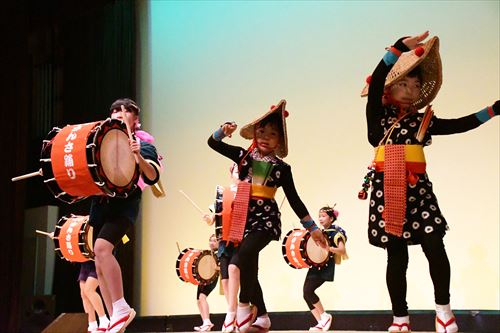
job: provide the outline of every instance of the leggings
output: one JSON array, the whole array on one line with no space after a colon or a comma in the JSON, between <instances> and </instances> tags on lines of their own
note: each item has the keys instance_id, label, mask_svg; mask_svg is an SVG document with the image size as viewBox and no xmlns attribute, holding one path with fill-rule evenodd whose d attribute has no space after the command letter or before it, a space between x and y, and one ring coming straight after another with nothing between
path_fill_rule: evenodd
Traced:
<instances>
[{"instance_id":1,"label":"leggings","mask_svg":"<svg viewBox=\"0 0 500 333\"><path fill-rule=\"evenodd\" d=\"M271 240L271 235L265 231L256 231L248 234L241 243L236 254L231 259L230 264L233 264L239 267L240 271L240 290L239 301L242 303L251 303L257 307L257 317L267 313L267 310L264 302L262 290L258 278L258 265L259 253Z\"/></svg>"},{"instance_id":2,"label":"leggings","mask_svg":"<svg viewBox=\"0 0 500 333\"><path fill-rule=\"evenodd\" d=\"M392 305L393 315L399 317L408 315L408 308L406 300L407 283L406 278L406 274L408 263L408 248L406 240L399 238L397 239L391 239L387 247L387 252L388 258L387 262L386 281ZM436 233L432 233L424 236L421 243L422 249L428 261L429 265L430 274L434 287L435 304L445 305L450 303L450 299L449 289L450 285L450 266L443 242L442 236Z\"/></svg>"},{"instance_id":3,"label":"leggings","mask_svg":"<svg viewBox=\"0 0 500 333\"><path fill-rule=\"evenodd\" d=\"M315 294L315 290L321 286L321 285L326 281L321 278L317 277L306 277L303 288L303 297L307 304L310 310L312 310L316 307L313 306L320 301L319 297Z\"/></svg>"}]
</instances>

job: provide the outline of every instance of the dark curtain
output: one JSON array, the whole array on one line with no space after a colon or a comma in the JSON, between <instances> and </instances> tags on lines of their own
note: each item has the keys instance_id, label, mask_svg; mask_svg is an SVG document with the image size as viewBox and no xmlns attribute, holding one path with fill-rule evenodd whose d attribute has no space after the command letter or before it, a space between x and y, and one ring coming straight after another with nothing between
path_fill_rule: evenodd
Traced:
<instances>
[{"instance_id":1,"label":"dark curtain","mask_svg":"<svg viewBox=\"0 0 500 333\"><path fill-rule=\"evenodd\" d=\"M25 209L45 205L58 205L62 216L71 213L87 214L89 202L67 205L55 200L43 183L42 176L14 183L9 180L13 177L40 169L39 157L42 141L51 128L104 119L108 116L109 105L117 98L126 97L135 98L135 0L68 1L64 0L32 1L20 0L7 2L0 13L3 48L0 57L2 102L1 121L4 129L1 147L4 156L1 169L2 193L0 223L3 237L0 243L1 272L0 277L0 332L36 331L33 323L29 324L33 314L21 307L19 282L23 273L23 226ZM55 316L62 312L83 311L76 280L78 267L57 258L54 278ZM127 300L133 304L133 241L118 251L119 260L124 268L124 286Z\"/></svg>"}]
</instances>

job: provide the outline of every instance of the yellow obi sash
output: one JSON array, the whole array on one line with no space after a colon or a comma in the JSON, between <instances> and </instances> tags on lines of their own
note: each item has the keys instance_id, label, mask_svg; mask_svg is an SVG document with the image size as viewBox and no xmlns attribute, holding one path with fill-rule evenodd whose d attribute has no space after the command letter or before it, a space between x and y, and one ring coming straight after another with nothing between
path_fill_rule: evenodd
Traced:
<instances>
[{"instance_id":1,"label":"yellow obi sash","mask_svg":"<svg viewBox=\"0 0 500 333\"><path fill-rule=\"evenodd\" d=\"M254 184L252 184L251 191L251 197L256 197L270 199L274 198L277 188Z\"/></svg>"},{"instance_id":2,"label":"yellow obi sash","mask_svg":"<svg viewBox=\"0 0 500 333\"><path fill-rule=\"evenodd\" d=\"M404 145L405 151L405 158L406 166L407 170L417 174L422 174L426 172L426 162L424 153L422 145ZM374 158L375 166L375 170L378 172L384 172L385 149L385 145L381 145L375 148L375 160Z\"/></svg>"}]
</instances>

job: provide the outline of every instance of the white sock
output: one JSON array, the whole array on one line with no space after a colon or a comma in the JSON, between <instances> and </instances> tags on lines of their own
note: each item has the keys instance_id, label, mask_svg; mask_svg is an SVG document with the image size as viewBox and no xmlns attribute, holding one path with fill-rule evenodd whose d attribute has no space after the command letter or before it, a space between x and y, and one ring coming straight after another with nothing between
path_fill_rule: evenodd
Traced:
<instances>
[{"instance_id":1,"label":"white sock","mask_svg":"<svg viewBox=\"0 0 500 333\"><path fill-rule=\"evenodd\" d=\"M234 312L227 312L226 315L224 322L227 324L228 324L233 321L234 321L236 313Z\"/></svg>"},{"instance_id":2,"label":"white sock","mask_svg":"<svg viewBox=\"0 0 500 333\"><path fill-rule=\"evenodd\" d=\"M453 317L453 313L451 310L450 304L444 305L442 305L436 304L436 314L442 321L446 323L448 321Z\"/></svg>"},{"instance_id":3,"label":"white sock","mask_svg":"<svg viewBox=\"0 0 500 333\"><path fill-rule=\"evenodd\" d=\"M109 324L109 320L106 315L102 315L104 316L99 317L99 327L102 328L107 328Z\"/></svg>"},{"instance_id":4,"label":"white sock","mask_svg":"<svg viewBox=\"0 0 500 333\"><path fill-rule=\"evenodd\" d=\"M88 330L91 331L97 329L98 327L97 321L91 321L93 322L89 322L88 326Z\"/></svg>"},{"instance_id":5,"label":"white sock","mask_svg":"<svg viewBox=\"0 0 500 333\"><path fill-rule=\"evenodd\" d=\"M401 317L393 316L393 323L400 324L406 323L409 324L410 320L409 321L409 316L405 316Z\"/></svg>"},{"instance_id":6,"label":"white sock","mask_svg":"<svg viewBox=\"0 0 500 333\"><path fill-rule=\"evenodd\" d=\"M212 323L209 318L208 319L204 319L203 321L203 325L211 325Z\"/></svg>"},{"instance_id":7,"label":"white sock","mask_svg":"<svg viewBox=\"0 0 500 333\"><path fill-rule=\"evenodd\" d=\"M123 297L113 303L113 311L112 318L116 320L126 315L130 312L130 307Z\"/></svg>"},{"instance_id":8,"label":"white sock","mask_svg":"<svg viewBox=\"0 0 500 333\"><path fill-rule=\"evenodd\" d=\"M269 316L267 314L257 317L254 323L256 325L260 326L264 328L270 328L271 324L271 322Z\"/></svg>"}]
</instances>

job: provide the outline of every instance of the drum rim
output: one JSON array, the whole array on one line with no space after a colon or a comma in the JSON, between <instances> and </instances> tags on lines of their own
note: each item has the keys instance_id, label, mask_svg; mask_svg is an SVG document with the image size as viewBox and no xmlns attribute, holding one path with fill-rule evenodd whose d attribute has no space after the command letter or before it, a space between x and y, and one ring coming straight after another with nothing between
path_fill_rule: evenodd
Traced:
<instances>
[{"instance_id":1,"label":"drum rim","mask_svg":"<svg viewBox=\"0 0 500 333\"><path fill-rule=\"evenodd\" d=\"M203 257L207 256L211 256L214 258L216 265L217 263L217 259L215 255L212 251L208 250L200 250L200 254L195 260L192 265L193 267L193 275L200 278L196 279L199 281L200 285L208 285L212 283L218 279L219 275L219 271L217 270L216 269L214 274L210 279L206 279L202 278L197 267L195 263L199 262Z\"/></svg>"},{"instance_id":2,"label":"drum rim","mask_svg":"<svg viewBox=\"0 0 500 333\"><path fill-rule=\"evenodd\" d=\"M140 176L138 164L136 164L133 176L126 186L117 186L109 180L100 162L100 151L101 147L98 143L102 142L105 136L109 131L114 129L119 130L128 135L124 122L118 119L113 119L108 117L108 118L104 120L97 126L92 131L94 135L90 136L87 143L88 146L90 139L92 144L90 146L91 154L86 153L88 159L90 154L91 162L97 166L94 168L89 168L93 179L97 182L105 184L103 186L99 186L106 195L126 198L129 194L137 188L137 182ZM104 126L108 124L108 128Z\"/></svg>"}]
</instances>

